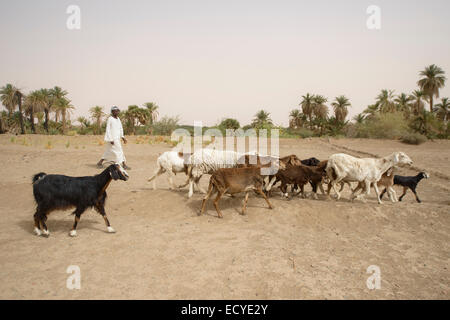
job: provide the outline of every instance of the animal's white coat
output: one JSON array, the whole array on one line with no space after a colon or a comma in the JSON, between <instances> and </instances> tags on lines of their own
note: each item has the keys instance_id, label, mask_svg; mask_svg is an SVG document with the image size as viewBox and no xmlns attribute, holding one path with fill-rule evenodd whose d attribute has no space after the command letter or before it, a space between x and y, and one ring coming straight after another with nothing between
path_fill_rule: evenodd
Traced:
<instances>
[{"instance_id":1,"label":"animal's white coat","mask_svg":"<svg viewBox=\"0 0 450 320\"><path fill-rule=\"evenodd\" d=\"M155 178L162 174L166 172L170 176L168 177L170 189L175 188L173 181L173 177L177 174L175 173L185 172L184 158L179 155L179 152L175 151L167 151L158 157L157 162L157 168L154 173L152 177L148 179L148 183L149 182L153 181L153 189L156 189L156 183Z\"/></svg>"},{"instance_id":2,"label":"animal's white coat","mask_svg":"<svg viewBox=\"0 0 450 320\"><path fill-rule=\"evenodd\" d=\"M342 181L351 182L363 182L365 185L365 194L360 194L355 198L364 199L364 195L370 195L370 186L373 184L379 203L381 204L380 194L377 184L383 173L395 166L412 165L412 161L404 152L395 152L392 154L381 159L369 158L358 158L345 154L335 154L330 157L327 164L326 171L334 190L337 195L337 199L340 199L340 192L338 191L336 186ZM352 198L354 198L354 191L352 194Z\"/></svg>"}]
</instances>

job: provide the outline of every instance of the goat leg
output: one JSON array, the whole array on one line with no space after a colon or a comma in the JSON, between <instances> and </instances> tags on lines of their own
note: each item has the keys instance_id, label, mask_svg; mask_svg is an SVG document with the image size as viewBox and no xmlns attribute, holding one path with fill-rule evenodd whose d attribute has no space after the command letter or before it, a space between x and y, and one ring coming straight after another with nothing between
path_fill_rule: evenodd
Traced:
<instances>
[{"instance_id":1,"label":"goat leg","mask_svg":"<svg viewBox=\"0 0 450 320\"><path fill-rule=\"evenodd\" d=\"M382 204L382 202L380 198L380 194L378 186L376 182L374 183L373 184L373 185L375 192L377 196L378 203L381 204Z\"/></svg>"},{"instance_id":2,"label":"goat leg","mask_svg":"<svg viewBox=\"0 0 450 320\"><path fill-rule=\"evenodd\" d=\"M273 209L274 208L270 202L269 201L267 197L261 188L259 188L258 191L264 198L267 203L269 207L269 209Z\"/></svg>"},{"instance_id":3,"label":"goat leg","mask_svg":"<svg viewBox=\"0 0 450 320\"><path fill-rule=\"evenodd\" d=\"M199 211L198 215L202 215L204 212L206 205L207 202L210 197L213 193L214 187L213 183L210 183L208 189L208 191L202 202L202 204L200 212Z\"/></svg>"},{"instance_id":4,"label":"goat leg","mask_svg":"<svg viewBox=\"0 0 450 320\"><path fill-rule=\"evenodd\" d=\"M249 194L248 190L245 195L245 197L243 201L243 205L241 213L241 215L245 215L246 211L246 207L249 195Z\"/></svg>"},{"instance_id":5,"label":"goat leg","mask_svg":"<svg viewBox=\"0 0 450 320\"><path fill-rule=\"evenodd\" d=\"M414 194L416 198L416 201L419 203L421 203L421 201L418 196L415 190L416 189L411 189Z\"/></svg>"},{"instance_id":6,"label":"goat leg","mask_svg":"<svg viewBox=\"0 0 450 320\"><path fill-rule=\"evenodd\" d=\"M115 231L111 226L106 214L103 204L97 204L95 208L102 216L105 222L105 224L107 228L107 232L110 233L115 233Z\"/></svg>"},{"instance_id":7,"label":"goat leg","mask_svg":"<svg viewBox=\"0 0 450 320\"><path fill-rule=\"evenodd\" d=\"M407 191L408 187L404 187L403 194L400 196L399 201L403 201L402 200L405 195Z\"/></svg>"},{"instance_id":8,"label":"goat leg","mask_svg":"<svg viewBox=\"0 0 450 320\"><path fill-rule=\"evenodd\" d=\"M35 225L34 232L37 236L41 236L42 234L41 228L40 225L40 213L38 209L34 215L34 219Z\"/></svg>"},{"instance_id":9,"label":"goat leg","mask_svg":"<svg viewBox=\"0 0 450 320\"><path fill-rule=\"evenodd\" d=\"M220 199L226 191L228 189L223 189L225 190L219 190L218 194L215 200L214 201L214 205L218 214L219 219L220 218L223 218L223 216L218 205L218 203Z\"/></svg>"},{"instance_id":10,"label":"goat leg","mask_svg":"<svg viewBox=\"0 0 450 320\"><path fill-rule=\"evenodd\" d=\"M153 189L156 190L156 182L155 178L164 173L164 169L162 168L158 168L155 172L153 176L148 179L148 183L149 182L153 181Z\"/></svg>"}]
</instances>

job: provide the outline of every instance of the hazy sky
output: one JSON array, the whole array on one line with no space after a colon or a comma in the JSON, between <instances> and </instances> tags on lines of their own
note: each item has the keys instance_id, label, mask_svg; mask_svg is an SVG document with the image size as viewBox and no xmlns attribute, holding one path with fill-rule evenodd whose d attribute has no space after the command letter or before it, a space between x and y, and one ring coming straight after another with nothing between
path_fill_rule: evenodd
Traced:
<instances>
[{"instance_id":1,"label":"hazy sky","mask_svg":"<svg viewBox=\"0 0 450 320\"><path fill-rule=\"evenodd\" d=\"M381 89L386 88L408 93L415 89L419 71L427 65L436 64L450 74L450 0L410 1L363 1L305 1L187 0L183 1L93 0L86 1L44 0L0 0L0 86L11 82L26 92L44 87L60 86L67 90L76 110L72 118L87 114L90 107L97 105L108 107L115 104L121 108L150 101L160 105L160 115L180 115L183 124L192 124L195 119L211 125L226 117L238 118L242 125L249 123L258 109L265 109L270 112L275 123L287 125L289 112L299 104L302 95L307 92L324 94L330 100L344 93L353 103L350 112L352 116L371 104ZM369 30L366 26L368 5L378 5L381 9L381 30ZM78 5L81 10L81 30L67 30L68 5ZM450 81L440 96L450 96Z\"/></svg>"}]
</instances>

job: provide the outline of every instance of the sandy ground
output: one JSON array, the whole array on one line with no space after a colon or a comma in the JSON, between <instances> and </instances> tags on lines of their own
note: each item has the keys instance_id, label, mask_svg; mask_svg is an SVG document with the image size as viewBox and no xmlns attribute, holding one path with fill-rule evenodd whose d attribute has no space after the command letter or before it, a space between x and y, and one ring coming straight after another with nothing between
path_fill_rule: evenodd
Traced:
<instances>
[{"instance_id":1,"label":"sandy ground","mask_svg":"<svg viewBox=\"0 0 450 320\"><path fill-rule=\"evenodd\" d=\"M313 156L323 160L333 153L344 152L361 156L368 154L385 155L395 150L405 151L415 162L413 170L402 170L403 174L413 175L420 168L430 170L431 178L420 183L418 191L423 203L417 204L410 192L401 203L393 204L387 201L378 206L373 190L367 202L348 202L348 191L339 202L320 196L320 200L294 199L287 201L275 194L271 200L276 209L268 210L264 201L252 194L246 217L239 214L242 197L224 199L221 203L225 219L219 220L211 203L205 216L197 217L202 195L197 192L191 200L186 199L187 190L169 191L166 176L157 179L158 189L154 191L146 181L153 171L158 154L170 149L165 143L151 144L142 139L130 138L130 142L124 149L132 167L130 180L114 182L108 189L109 197L106 209L116 234L106 234L103 219L91 209L82 216L76 239L67 236L74 220L69 211L51 213L48 224L51 234L49 238L37 237L32 234L35 204L32 195L31 176L39 171L77 176L98 174L95 164L102 152L101 137L14 137L2 135L0 139L0 299L13 299L275 299L450 299L450 293L450 194L450 141L428 142L420 146L408 146L395 141L332 139L284 140L280 142L280 155L295 153L302 158ZM81 269L81 290L66 289L67 267L75 264ZM379 266L381 273L381 290L369 290L366 285L369 265ZM184 182L184 176L177 176L176 183ZM205 176L201 184L206 188L208 180ZM51 140L51 148L46 148Z\"/></svg>"}]
</instances>

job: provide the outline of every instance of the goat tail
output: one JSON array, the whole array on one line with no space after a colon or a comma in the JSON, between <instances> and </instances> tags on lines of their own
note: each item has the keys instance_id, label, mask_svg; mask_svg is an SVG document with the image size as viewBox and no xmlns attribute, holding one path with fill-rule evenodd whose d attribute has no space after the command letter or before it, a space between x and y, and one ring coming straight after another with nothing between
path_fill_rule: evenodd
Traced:
<instances>
[{"instance_id":1,"label":"goat tail","mask_svg":"<svg viewBox=\"0 0 450 320\"><path fill-rule=\"evenodd\" d=\"M34 184L38 181L46 176L47 174L43 172L40 173L36 174L35 174L32 179L32 183Z\"/></svg>"}]
</instances>

